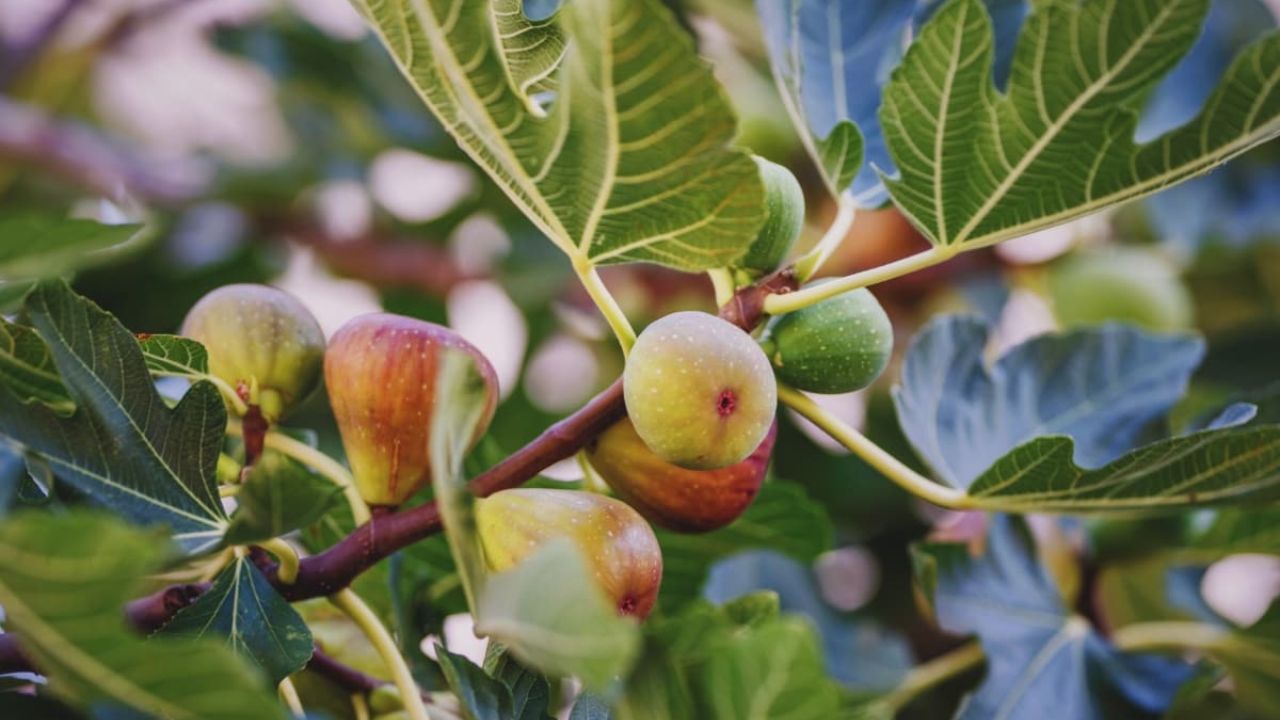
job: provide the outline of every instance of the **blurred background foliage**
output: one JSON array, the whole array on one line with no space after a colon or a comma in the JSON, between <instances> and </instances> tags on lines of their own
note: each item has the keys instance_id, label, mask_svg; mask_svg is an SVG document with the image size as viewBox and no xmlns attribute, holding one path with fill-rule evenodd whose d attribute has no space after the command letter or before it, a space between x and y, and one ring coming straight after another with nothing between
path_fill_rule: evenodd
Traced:
<instances>
[{"instance_id":1,"label":"blurred background foliage","mask_svg":"<svg viewBox=\"0 0 1280 720\"><path fill-rule=\"evenodd\" d=\"M483 350L498 370L504 402L472 466L489 465L612 382L623 366L616 344L562 257L467 159L433 119L344 0L0 0L0 213L69 213L110 223L145 222L152 232L75 277L75 287L139 332L174 332L191 303L210 289L231 282L270 282L300 296L330 333L350 317L379 308L451 325ZM962 256L942 266L877 287L877 295L893 317L900 354L916 329L937 312L974 312L992 322L992 354L1042 332L1118 319L1165 331L1200 331L1210 352L1176 418L1189 419L1236 396L1258 397L1275 378L1280 336L1280 147L1272 142L1217 172L1135 205ZM835 548L818 556L813 574L759 566L756 586L778 586L785 607L814 617L827 640L868 617L907 641L884 661L897 670L955 645L923 619L913 596L907 546L946 521L789 414L784 414L773 472L776 481L801 485L834 529ZM748 0L667 0L726 85L740 118L740 144L793 169L807 192L809 243L820 235L835 209L800 145L773 87L754 9ZM1051 557L1093 549L1081 576L1062 570L1087 616L1115 621L1148 590L1136 577L1160 577L1164 565L1148 551L1179 542L1194 518L1071 524L1033 523L1053 568L1076 568ZM1275 23L1275 2L1221 0L1198 47L1156 93L1144 114L1143 132L1155 133L1188 119L1238 46ZM1237 622L1249 623L1280 590L1280 559L1258 556L1224 561L1186 580L1189 596ZM604 270L606 281L637 326L679 308L714 309L707 279L645 265ZM848 274L928 247L902 216L892 209L861 213L826 274ZM901 434L887 392L897 374L892 368L875 387L851 395L822 397L821 403L903 459L916 460ZM389 613L412 574L450 563L440 537L362 579L362 591ZM292 423L313 429L326 451L341 452L324 398L314 398ZM939 717L973 679L962 677L911 707L915 717ZM444 610L462 607L445 593L440 613L405 620L425 632L448 633ZM348 646L340 621L313 614L321 640ZM740 584L747 570L714 572L711 596ZM13 312L24 286L0 283L0 312ZM552 467L547 482L580 480L576 464ZM528 0L534 18L552 12L556 0ZM423 682L433 688L433 664L421 664ZM828 663L838 663L840 648L826 647Z\"/></svg>"}]
</instances>

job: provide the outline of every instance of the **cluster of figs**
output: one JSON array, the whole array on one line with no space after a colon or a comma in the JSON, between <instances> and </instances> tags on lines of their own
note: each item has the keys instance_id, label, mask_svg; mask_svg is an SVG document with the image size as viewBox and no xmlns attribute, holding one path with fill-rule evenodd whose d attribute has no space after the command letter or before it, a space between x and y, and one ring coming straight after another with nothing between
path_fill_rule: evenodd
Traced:
<instances>
[{"instance_id":1,"label":"cluster of figs","mask_svg":"<svg viewBox=\"0 0 1280 720\"><path fill-rule=\"evenodd\" d=\"M776 435L777 379L803 391L845 393L865 387L882 372L892 351L893 336L889 318L866 289L845 293L805 309L771 319L756 337L712 314L691 311L672 313L653 322L640 334L627 359L623 379L627 415L586 446L587 460L616 496L570 489L507 489L476 501L478 536L487 563L494 572L512 568L552 538L566 537L581 550L602 590L622 614L645 617L655 604L662 575L662 555L650 523L675 532L698 533L718 529L737 519L754 499L765 477ZM474 346L447 327L396 314L374 313L352 318L327 341L317 322L297 298L269 286L238 284L212 290L191 309L181 331L207 348L210 372L229 384L271 424L280 421L323 380L355 483L362 497L372 506L397 507L431 483L430 430L436 406L438 370L446 353L460 351L470 357L487 387L487 404L472 443L479 441L496 409L499 385L491 364ZM746 257L760 270L772 269L792 249L803 214L803 199L791 174L761 161L771 219Z\"/></svg>"}]
</instances>

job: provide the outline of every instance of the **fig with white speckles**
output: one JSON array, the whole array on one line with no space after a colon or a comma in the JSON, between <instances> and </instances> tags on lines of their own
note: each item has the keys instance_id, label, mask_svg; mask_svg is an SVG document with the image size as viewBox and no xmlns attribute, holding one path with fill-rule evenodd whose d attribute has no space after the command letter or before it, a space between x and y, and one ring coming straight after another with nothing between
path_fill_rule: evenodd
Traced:
<instances>
[{"instance_id":1,"label":"fig with white speckles","mask_svg":"<svg viewBox=\"0 0 1280 720\"><path fill-rule=\"evenodd\" d=\"M736 326L706 312L677 312L655 321L642 332L631 351L624 373L624 394L628 414L638 435L653 452L667 462L689 469L707 470L724 467L742 461L760 445L772 424L776 409L776 382L768 360L752 337Z\"/></svg>"},{"instance_id":2,"label":"fig with white speckles","mask_svg":"<svg viewBox=\"0 0 1280 720\"><path fill-rule=\"evenodd\" d=\"M764 479L776 437L776 423L761 443L745 460L714 470L690 470L668 463L653 453L641 439L628 419L624 419L604 432L587 447L590 463L617 495L656 525L679 532L705 532L728 525L740 516L755 498Z\"/></svg>"},{"instance_id":3,"label":"fig with white speckles","mask_svg":"<svg viewBox=\"0 0 1280 720\"><path fill-rule=\"evenodd\" d=\"M324 335L316 320L300 301L284 291L264 285L234 284L215 289L199 300L185 318L181 333L201 343L207 351L209 372L230 385L248 401L255 401L268 423L277 421L317 386L325 347Z\"/></svg>"},{"instance_id":4,"label":"fig with white speckles","mask_svg":"<svg viewBox=\"0 0 1280 720\"><path fill-rule=\"evenodd\" d=\"M758 156L752 156L758 167L765 192L766 221L740 263L742 267L762 272L770 272L778 268L790 253L803 230L805 211L805 200L800 184L788 169Z\"/></svg>"},{"instance_id":5,"label":"fig with white speckles","mask_svg":"<svg viewBox=\"0 0 1280 720\"><path fill-rule=\"evenodd\" d=\"M429 444L438 370L446 351L463 351L472 358L488 389L487 405L472 442L479 441L492 418L498 396L496 375L490 363L476 348L448 328L412 318L384 313L362 315L348 322L333 337L324 358L325 383L357 489L370 505L399 505L431 481Z\"/></svg>"},{"instance_id":6,"label":"fig with white speckles","mask_svg":"<svg viewBox=\"0 0 1280 720\"><path fill-rule=\"evenodd\" d=\"M605 594L614 604L620 614L646 617L656 601L662 577L662 554L655 535L644 519L626 503L600 494L570 490L519 488L505 490L477 500L475 511L477 528L487 565L494 571L502 572L515 566L552 538L567 538L579 549Z\"/></svg>"},{"instance_id":7,"label":"fig with white speckles","mask_svg":"<svg viewBox=\"0 0 1280 720\"><path fill-rule=\"evenodd\" d=\"M868 386L883 372L892 354L893 330L888 316L870 291L864 288L844 293L811 306L773 319L767 326L762 344L780 380L789 385L810 392L833 394L851 392Z\"/></svg>"}]
</instances>

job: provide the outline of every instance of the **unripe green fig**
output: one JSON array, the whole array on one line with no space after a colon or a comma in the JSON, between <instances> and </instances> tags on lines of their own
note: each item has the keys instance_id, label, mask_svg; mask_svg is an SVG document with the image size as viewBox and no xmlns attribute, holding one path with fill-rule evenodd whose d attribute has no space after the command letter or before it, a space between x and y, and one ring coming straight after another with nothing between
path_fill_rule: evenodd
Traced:
<instances>
[{"instance_id":1,"label":"unripe green fig","mask_svg":"<svg viewBox=\"0 0 1280 720\"><path fill-rule=\"evenodd\" d=\"M718 317L701 312L687 311L670 314L649 325L640 335L630 353L624 372L624 395L628 413L636 431L648 447L662 459L685 468L705 470L726 467L744 459L759 446L772 425L777 403L776 382L767 357L748 333Z\"/></svg>"},{"instance_id":2,"label":"unripe green fig","mask_svg":"<svg viewBox=\"0 0 1280 720\"><path fill-rule=\"evenodd\" d=\"M478 441L492 419L498 396L496 374L487 359L473 346L450 329L424 321L387 313L374 313L353 318L334 335L325 354L324 373L330 401L356 485L362 497L371 505L398 505L431 481L429 442L435 401L437 374L446 351L462 351L470 356L487 387L487 404L471 443Z\"/></svg>"},{"instance_id":3,"label":"unripe green fig","mask_svg":"<svg viewBox=\"0 0 1280 720\"><path fill-rule=\"evenodd\" d=\"M1054 264L1050 271L1049 284L1055 314L1063 326L1071 327L1097 324L1108 321L1126 322L1157 331L1171 331L1191 328L1194 312L1193 299L1172 265L1155 253L1136 247L1117 247L1102 251L1077 252Z\"/></svg>"},{"instance_id":4,"label":"unripe green fig","mask_svg":"<svg viewBox=\"0 0 1280 720\"><path fill-rule=\"evenodd\" d=\"M181 334L200 342L207 350L209 372L230 385L247 401L258 405L267 422L275 422L314 389L318 383L325 345L324 334L314 317L295 297L279 289L257 284L233 284L216 289L205 295L191 308L182 325Z\"/></svg>"},{"instance_id":5,"label":"unripe green fig","mask_svg":"<svg viewBox=\"0 0 1280 720\"><path fill-rule=\"evenodd\" d=\"M532 554L545 542L555 538L567 538L578 548L605 594L614 604L620 614L646 617L656 601L662 576L662 554L655 535L644 519L626 503L600 494L571 490L519 488L502 491L476 501L475 514L478 532L487 566L498 573L510 569Z\"/></svg>"},{"instance_id":6,"label":"unripe green fig","mask_svg":"<svg viewBox=\"0 0 1280 720\"><path fill-rule=\"evenodd\" d=\"M703 471L686 469L666 462L652 452L635 431L631 422L625 418L603 433L587 447L587 455L592 466L616 494L652 523L677 532L705 532L725 526L737 519L755 498L764 479L776 437L776 422L763 441L745 460L722 468Z\"/></svg>"},{"instance_id":7,"label":"unripe green fig","mask_svg":"<svg viewBox=\"0 0 1280 720\"><path fill-rule=\"evenodd\" d=\"M766 220L746 254L740 262L741 267L764 272L770 272L778 268L790 253L803 229L805 213L805 200L801 186L788 169L758 156L752 156L758 166L765 193Z\"/></svg>"},{"instance_id":8,"label":"unripe green fig","mask_svg":"<svg viewBox=\"0 0 1280 720\"><path fill-rule=\"evenodd\" d=\"M861 288L828 299L811 306L775 318L767 325L762 345L780 380L800 390L830 394L851 392L868 386L883 372L891 356L894 342L893 330L889 317L869 290Z\"/></svg>"}]
</instances>

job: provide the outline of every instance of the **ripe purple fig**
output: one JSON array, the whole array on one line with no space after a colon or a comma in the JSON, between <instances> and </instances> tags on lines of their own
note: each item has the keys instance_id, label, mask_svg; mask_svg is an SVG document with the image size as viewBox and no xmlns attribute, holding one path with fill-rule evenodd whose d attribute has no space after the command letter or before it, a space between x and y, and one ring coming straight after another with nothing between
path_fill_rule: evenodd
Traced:
<instances>
[{"instance_id":1,"label":"ripe purple fig","mask_svg":"<svg viewBox=\"0 0 1280 720\"><path fill-rule=\"evenodd\" d=\"M560 537L568 538L580 550L607 597L612 601L620 614L643 618L648 615L656 601L662 576L662 554L655 535L644 519L626 503L599 494L570 490L521 488L502 491L476 501L476 520L482 547L488 566L497 573L512 568L549 540Z\"/></svg>"},{"instance_id":2,"label":"ripe purple fig","mask_svg":"<svg viewBox=\"0 0 1280 720\"><path fill-rule=\"evenodd\" d=\"M346 323L332 338L324 360L325 383L359 494L371 505L399 505L431 481L429 441L435 403L437 374L446 351L461 351L470 355L489 390L485 412L472 440L473 445L483 435L493 415L498 397L497 379L491 364L476 348L448 328L412 318L386 313L362 315Z\"/></svg>"},{"instance_id":3,"label":"ripe purple fig","mask_svg":"<svg viewBox=\"0 0 1280 720\"><path fill-rule=\"evenodd\" d=\"M677 532L706 532L728 525L741 515L755 498L764 479L776 437L776 422L759 446L744 460L722 468L706 471L690 470L668 463L652 452L635 431L631 422L625 418L601 434L586 450L590 463L616 494L652 523Z\"/></svg>"},{"instance_id":4,"label":"ripe purple fig","mask_svg":"<svg viewBox=\"0 0 1280 720\"><path fill-rule=\"evenodd\" d=\"M668 462L688 469L706 470L724 467L742 461L760 445L772 424L776 409L776 382L768 358L749 334L726 321L706 313L687 311L670 314L649 325L640 335L630 353L624 373L625 406L637 433L654 453Z\"/></svg>"},{"instance_id":5,"label":"ripe purple fig","mask_svg":"<svg viewBox=\"0 0 1280 720\"><path fill-rule=\"evenodd\" d=\"M201 343L207 351L209 372L230 385L248 402L257 404L265 421L276 422L318 385L325 344L323 332L312 314L293 295L265 285L234 284L219 288L207 294L192 307L184 321L181 333Z\"/></svg>"}]
</instances>

